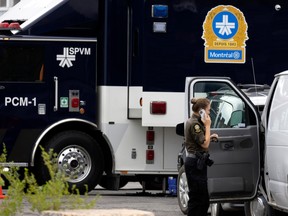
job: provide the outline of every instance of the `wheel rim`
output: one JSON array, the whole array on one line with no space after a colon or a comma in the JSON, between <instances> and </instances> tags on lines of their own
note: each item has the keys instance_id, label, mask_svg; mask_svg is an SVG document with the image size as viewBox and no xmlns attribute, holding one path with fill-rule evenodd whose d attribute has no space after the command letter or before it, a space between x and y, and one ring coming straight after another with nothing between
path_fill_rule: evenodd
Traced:
<instances>
[{"instance_id":1,"label":"wheel rim","mask_svg":"<svg viewBox=\"0 0 288 216\"><path fill-rule=\"evenodd\" d=\"M188 185L186 175L184 171L180 176L179 181L178 192L179 190L179 200L183 208L187 208L188 204L189 197L188 194L189 188L188 190Z\"/></svg>"},{"instance_id":2,"label":"wheel rim","mask_svg":"<svg viewBox=\"0 0 288 216\"><path fill-rule=\"evenodd\" d=\"M211 216L218 216L219 214L219 205L221 204L216 203L214 203L210 205L211 207Z\"/></svg>"},{"instance_id":3,"label":"wheel rim","mask_svg":"<svg viewBox=\"0 0 288 216\"><path fill-rule=\"evenodd\" d=\"M257 197L257 198L251 201L250 204L250 210L251 216L260 216L267 215L266 211L265 210L265 206L262 199L259 197Z\"/></svg>"},{"instance_id":4,"label":"wheel rim","mask_svg":"<svg viewBox=\"0 0 288 216\"><path fill-rule=\"evenodd\" d=\"M65 176L69 177L68 181L72 183L76 183L80 182L87 177L87 176L90 172L91 168L92 161L91 163L91 158L88 152L83 148L79 146L74 145L72 146L68 146L59 153L58 158L58 168L64 172Z\"/></svg>"}]
</instances>

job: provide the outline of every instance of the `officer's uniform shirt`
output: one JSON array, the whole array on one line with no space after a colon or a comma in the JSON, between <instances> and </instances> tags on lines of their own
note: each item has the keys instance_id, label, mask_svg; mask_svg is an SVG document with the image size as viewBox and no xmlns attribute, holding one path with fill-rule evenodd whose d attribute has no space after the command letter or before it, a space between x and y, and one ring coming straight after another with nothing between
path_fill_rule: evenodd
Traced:
<instances>
[{"instance_id":1,"label":"officer's uniform shirt","mask_svg":"<svg viewBox=\"0 0 288 216\"><path fill-rule=\"evenodd\" d=\"M191 118L188 119L186 123L185 140L185 145L188 152L193 154L197 151L198 152L208 151L208 149L204 148L201 146L204 142L205 140L205 134L206 130L204 125L202 121L200 116L197 116L193 114Z\"/></svg>"}]
</instances>

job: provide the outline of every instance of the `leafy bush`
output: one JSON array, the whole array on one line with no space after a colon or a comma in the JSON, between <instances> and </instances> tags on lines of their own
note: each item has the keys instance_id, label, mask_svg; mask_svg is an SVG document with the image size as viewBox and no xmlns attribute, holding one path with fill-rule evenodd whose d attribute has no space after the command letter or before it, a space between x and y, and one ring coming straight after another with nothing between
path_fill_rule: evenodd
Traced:
<instances>
[{"instance_id":1,"label":"leafy bush","mask_svg":"<svg viewBox=\"0 0 288 216\"><path fill-rule=\"evenodd\" d=\"M6 185L2 176L6 179L9 184L7 192L7 198L3 199L0 205L1 216L12 216L21 211L24 199L28 201L31 205L31 210L39 212L46 210L73 209L78 208L84 209L91 208L96 205L95 204L99 196L88 200L88 193L81 197L78 190L74 187L70 191L67 178L58 168L56 163L57 155L52 149L47 153L41 146L43 160L50 174L50 180L42 185L38 185L37 181L33 173L32 174L27 167L24 171L24 176L22 179L20 176L18 167L10 167L8 172L3 166L0 166L0 186ZM3 152L0 156L0 161L2 164L6 162L7 151L4 145Z\"/></svg>"}]
</instances>

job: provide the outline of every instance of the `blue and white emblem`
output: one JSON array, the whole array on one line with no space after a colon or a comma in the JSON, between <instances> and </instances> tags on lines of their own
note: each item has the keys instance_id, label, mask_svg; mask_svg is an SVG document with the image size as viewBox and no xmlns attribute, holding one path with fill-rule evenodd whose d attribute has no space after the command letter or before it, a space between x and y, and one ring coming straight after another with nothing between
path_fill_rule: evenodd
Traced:
<instances>
[{"instance_id":1,"label":"blue and white emblem","mask_svg":"<svg viewBox=\"0 0 288 216\"><path fill-rule=\"evenodd\" d=\"M206 63L245 63L246 57L246 45L245 41L248 40L248 36L247 32L248 26L245 20L244 14L240 10L233 6L229 5L219 5L209 11L203 24L203 33L202 37L205 41L204 45L205 47L205 54L204 59Z\"/></svg>"},{"instance_id":2,"label":"blue and white emblem","mask_svg":"<svg viewBox=\"0 0 288 216\"><path fill-rule=\"evenodd\" d=\"M215 17L212 23L214 33L221 39L229 39L231 38L237 33L238 29L238 21L234 14L233 14L229 12L219 12Z\"/></svg>"}]
</instances>

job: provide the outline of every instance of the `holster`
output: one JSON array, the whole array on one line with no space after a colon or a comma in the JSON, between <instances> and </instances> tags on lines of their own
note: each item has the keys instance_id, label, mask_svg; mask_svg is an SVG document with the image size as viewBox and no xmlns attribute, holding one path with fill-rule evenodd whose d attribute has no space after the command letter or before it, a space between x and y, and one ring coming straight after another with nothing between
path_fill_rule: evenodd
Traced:
<instances>
[{"instance_id":1,"label":"holster","mask_svg":"<svg viewBox=\"0 0 288 216\"><path fill-rule=\"evenodd\" d=\"M205 153L196 152L197 162L197 168L198 170L202 170L203 169L205 165L212 166L214 162L214 161L209 158L210 157L209 153L203 152Z\"/></svg>"},{"instance_id":2,"label":"holster","mask_svg":"<svg viewBox=\"0 0 288 216\"><path fill-rule=\"evenodd\" d=\"M202 170L206 164L206 158L203 156L205 155L198 152L196 152L197 160L197 168L198 170Z\"/></svg>"}]
</instances>

